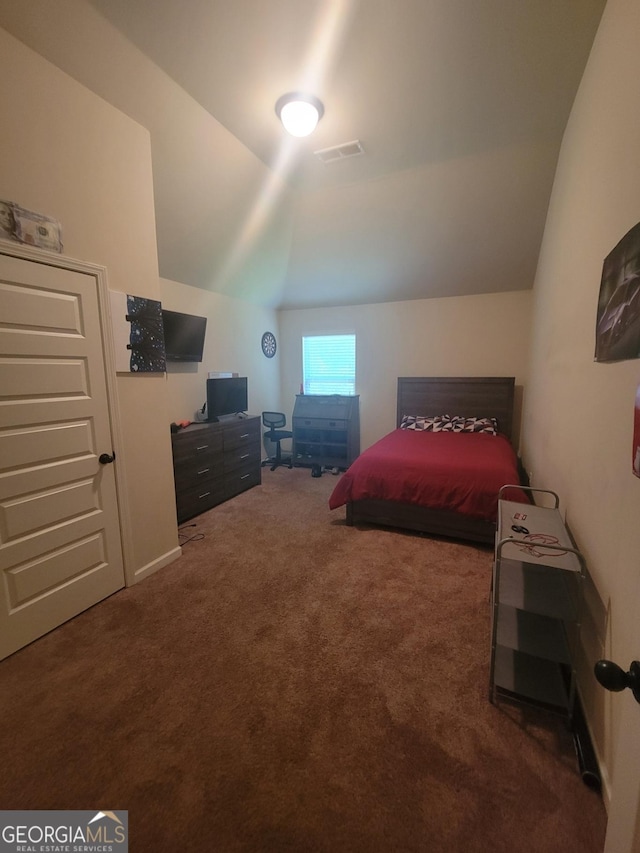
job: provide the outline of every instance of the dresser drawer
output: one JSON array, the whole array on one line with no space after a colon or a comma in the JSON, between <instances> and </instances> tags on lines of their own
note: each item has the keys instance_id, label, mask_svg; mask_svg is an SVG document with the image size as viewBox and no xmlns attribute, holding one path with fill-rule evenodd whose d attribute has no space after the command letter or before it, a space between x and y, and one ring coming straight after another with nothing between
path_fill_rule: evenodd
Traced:
<instances>
[{"instance_id":1,"label":"dresser drawer","mask_svg":"<svg viewBox=\"0 0 640 853\"><path fill-rule=\"evenodd\" d=\"M226 493L230 496L238 494L254 486L261 484L261 468L253 461L244 464L226 473L224 479Z\"/></svg>"},{"instance_id":2,"label":"dresser drawer","mask_svg":"<svg viewBox=\"0 0 640 853\"><path fill-rule=\"evenodd\" d=\"M179 523L209 509L226 499L225 481L223 477L216 480L186 488L176 493L176 504Z\"/></svg>"},{"instance_id":3,"label":"dresser drawer","mask_svg":"<svg viewBox=\"0 0 640 853\"><path fill-rule=\"evenodd\" d=\"M206 456L200 459L196 458L189 458L181 463L178 459L178 464L174 464L174 473L175 487L177 492L185 489L191 486L198 487L200 484L222 478L224 471L222 456L218 455L212 458Z\"/></svg>"},{"instance_id":4,"label":"dresser drawer","mask_svg":"<svg viewBox=\"0 0 640 853\"><path fill-rule=\"evenodd\" d=\"M191 432L178 433L173 439L172 443L174 460L182 464L184 461L223 453L223 437L221 431L210 429L199 429Z\"/></svg>"},{"instance_id":5,"label":"dresser drawer","mask_svg":"<svg viewBox=\"0 0 640 853\"><path fill-rule=\"evenodd\" d=\"M294 428L317 429L326 430L339 429L343 430L347 429L348 421L341 419L306 418L305 418L294 418Z\"/></svg>"},{"instance_id":6,"label":"dresser drawer","mask_svg":"<svg viewBox=\"0 0 640 853\"><path fill-rule=\"evenodd\" d=\"M261 460L261 455L260 444L254 439L252 443L248 443L240 447L225 452L223 458L223 467L225 473L235 470L241 467L252 466L260 466Z\"/></svg>"},{"instance_id":7,"label":"dresser drawer","mask_svg":"<svg viewBox=\"0 0 640 853\"><path fill-rule=\"evenodd\" d=\"M352 414L354 405L357 405L358 396L322 395L297 395L293 415L305 418L338 419L348 420Z\"/></svg>"},{"instance_id":8,"label":"dresser drawer","mask_svg":"<svg viewBox=\"0 0 640 853\"><path fill-rule=\"evenodd\" d=\"M224 437L224 448L225 454L231 451L237 450L255 442L260 443L259 421L256 418L229 426L225 426Z\"/></svg>"}]
</instances>

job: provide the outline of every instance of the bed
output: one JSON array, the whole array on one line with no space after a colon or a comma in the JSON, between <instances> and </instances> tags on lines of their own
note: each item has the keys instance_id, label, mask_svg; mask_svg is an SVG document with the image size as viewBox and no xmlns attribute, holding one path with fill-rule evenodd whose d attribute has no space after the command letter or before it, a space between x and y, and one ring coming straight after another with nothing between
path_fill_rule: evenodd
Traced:
<instances>
[{"instance_id":1,"label":"bed","mask_svg":"<svg viewBox=\"0 0 640 853\"><path fill-rule=\"evenodd\" d=\"M402 377L398 379L396 428L361 454L340 478L329 500L331 510L346 505L346 520L349 525L375 524L491 544L494 539L498 489L505 484L522 483L518 459L512 445L514 398L514 377ZM526 495L514 489L510 499L527 501Z\"/></svg>"}]
</instances>

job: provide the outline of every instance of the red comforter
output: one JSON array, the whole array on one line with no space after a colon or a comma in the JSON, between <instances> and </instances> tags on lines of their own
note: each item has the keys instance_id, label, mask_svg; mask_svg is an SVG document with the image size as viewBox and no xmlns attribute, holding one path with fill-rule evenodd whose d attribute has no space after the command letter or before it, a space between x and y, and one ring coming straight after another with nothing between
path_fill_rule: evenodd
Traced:
<instances>
[{"instance_id":1,"label":"red comforter","mask_svg":"<svg viewBox=\"0 0 640 853\"><path fill-rule=\"evenodd\" d=\"M357 458L339 480L329 500L330 509L334 509L352 501L367 499L391 500L462 513L472 517L493 521L497 514L497 494L502 485L519 483L516 455L506 436L471 433L430 432L396 429L373 445ZM518 497L510 493L509 499L528 501L522 492Z\"/></svg>"}]
</instances>

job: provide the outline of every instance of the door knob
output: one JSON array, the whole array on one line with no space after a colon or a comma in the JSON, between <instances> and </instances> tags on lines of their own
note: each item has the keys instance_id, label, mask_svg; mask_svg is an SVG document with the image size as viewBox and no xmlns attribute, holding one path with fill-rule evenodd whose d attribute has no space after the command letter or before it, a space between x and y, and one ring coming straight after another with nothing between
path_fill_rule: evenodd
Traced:
<instances>
[{"instance_id":1,"label":"door knob","mask_svg":"<svg viewBox=\"0 0 640 853\"><path fill-rule=\"evenodd\" d=\"M109 453L104 453L99 456L98 460L100 464L104 465L112 463L115 461L115 452L111 455L107 454Z\"/></svg>"},{"instance_id":2,"label":"door knob","mask_svg":"<svg viewBox=\"0 0 640 853\"><path fill-rule=\"evenodd\" d=\"M640 661L632 661L629 671L625 672L622 668L612 661L606 660L600 660L595 664L594 671L596 678L600 684L608 690L615 692L619 692L628 687L632 690L634 697L639 704L640 702Z\"/></svg>"}]
</instances>

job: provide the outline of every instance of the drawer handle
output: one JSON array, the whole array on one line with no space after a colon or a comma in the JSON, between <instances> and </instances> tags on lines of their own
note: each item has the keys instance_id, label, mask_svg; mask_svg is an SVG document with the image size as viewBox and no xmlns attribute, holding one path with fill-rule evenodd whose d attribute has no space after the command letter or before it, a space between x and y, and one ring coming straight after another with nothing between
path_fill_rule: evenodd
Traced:
<instances>
[{"instance_id":1,"label":"drawer handle","mask_svg":"<svg viewBox=\"0 0 640 853\"><path fill-rule=\"evenodd\" d=\"M240 459L243 460L247 458L249 458L250 454L244 454L240 456Z\"/></svg>"},{"instance_id":2,"label":"drawer handle","mask_svg":"<svg viewBox=\"0 0 640 853\"><path fill-rule=\"evenodd\" d=\"M210 470L208 467L197 472L199 476L200 475L210 472L208 471Z\"/></svg>"},{"instance_id":3,"label":"drawer handle","mask_svg":"<svg viewBox=\"0 0 640 853\"><path fill-rule=\"evenodd\" d=\"M249 474L245 474L240 477L241 481L242 480L247 478L252 475Z\"/></svg>"},{"instance_id":4,"label":"drawer handle","mask_svg":"<svg viewBox=\"0 0 640 853\"><path fill-rule=\"evenodd\" d=\"M201 446L197 446L195 450L200 451L208 449L209 446L207 445L203 445Z\"/></svg>"},{"instance_id":5,"label":"drawer handle","mask_svg":"<svg viewBox=\"0 0 640 853\"><path fill-rule=\"evenodd\" d=\"M210 492L206 492L206 493L199 495L199 499L202 499L207 497L211 494Z\"/></svg>"},{"instance_id":6,"label":"drawer handle","mask_svg":"<svg viewBox=\"0 0 640 853\"><path fill-rule=\"evenodd\" d=\"M240 436L240 438L244 439L249 437L249 433L245 433Z\"/></svg>"}]
</instances>

